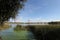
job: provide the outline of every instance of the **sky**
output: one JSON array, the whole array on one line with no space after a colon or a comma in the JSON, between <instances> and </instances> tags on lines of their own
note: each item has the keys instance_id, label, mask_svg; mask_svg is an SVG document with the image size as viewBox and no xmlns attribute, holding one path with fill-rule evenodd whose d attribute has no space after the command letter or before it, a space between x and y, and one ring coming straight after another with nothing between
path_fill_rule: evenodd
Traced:
<instances>
[{"instance_id":1,"label":"sky","mask_svg":"<svg viewBox=\"0 0 60 40\"><path fill-rule=\"evenodd\" d=\"M38 22L36 21L41 22L56 21L60 21L60 0L27 0L27 3L26 1L25 5L23 9L18 11L19 14L18 15L15 20L10 19L10 21L21 22L29 22L27 21Z\"/></svg>"}]
</instances>

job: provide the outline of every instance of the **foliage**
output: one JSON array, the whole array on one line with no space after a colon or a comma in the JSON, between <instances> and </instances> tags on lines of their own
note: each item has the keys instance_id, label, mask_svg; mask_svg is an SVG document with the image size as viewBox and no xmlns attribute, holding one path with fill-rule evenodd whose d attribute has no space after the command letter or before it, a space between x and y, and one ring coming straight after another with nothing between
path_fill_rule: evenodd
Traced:
<instances>
[{"instance_id":1,"label":"foliage","mask_svg":"<svg viewBox=\"0 0 60 40\"><path fill-rule=\"evenodd\" d=\"M17 13L19 9L22 9L26 0L0 0L0 24L3 24L4 21L7 21L11 18L15 18L18 13Z\"/></svg>"},{"instance_id":2,"label":"foliage","mask_svg":"<svg viewBox=\"0 0 60 40\"><path fill-rule=\"evenodd\" d=\"M48 24L60 24L60 22L48 22Z\"/></svg>"},{"instance_id":3,"label":"foliage","mask_svg":"<svg viewBox=\"0 0 60 40\"><path fill-rule=\"evenodd\" d=\"M30 30L28 31L31 31L34 35L36 40L60 40L60 25L40 25L42 26L38 25L40 26L35 26L35 29L34 26L28 26Z\"/></svg>"},{"instance_id":4,"label":"foliage","mask_svg":"<svg viewBox=\"0 0 60 40\"><path fill-rule=\"evenodd\" d=\"M22 27L21 25L17 25L14 29L14 31L18 31L22 30L21 26Z\"/></svg>"}]
</instances>

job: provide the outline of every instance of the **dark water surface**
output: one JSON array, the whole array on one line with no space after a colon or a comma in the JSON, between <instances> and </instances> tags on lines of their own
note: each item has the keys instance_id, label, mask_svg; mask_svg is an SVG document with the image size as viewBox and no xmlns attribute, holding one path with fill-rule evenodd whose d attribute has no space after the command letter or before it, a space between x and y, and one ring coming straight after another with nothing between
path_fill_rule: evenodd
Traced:
<instances>
[{"instance_id":1,"label":"dark water surface","mask_svg":"<svg viewBox=\"0 0 60 40\"><path fill-rule=\"evenodd\" d=\"M2 40L35 40L34 37L32 33L26 30L22 30L16 31L14 29L16 25L17 24L13 24L10 28L3 30L0 31L0 36Z\"/></svg>"}]
</instances>

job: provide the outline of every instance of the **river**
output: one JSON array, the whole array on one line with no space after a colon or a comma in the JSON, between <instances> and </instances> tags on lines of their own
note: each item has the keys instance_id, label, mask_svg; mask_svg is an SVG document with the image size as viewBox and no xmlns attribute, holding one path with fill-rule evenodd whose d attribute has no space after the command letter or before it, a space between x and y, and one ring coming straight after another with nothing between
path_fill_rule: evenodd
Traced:
<instances>
[{"instance_id":1,"label":"river","mask_svg":"<svg viewBox=\"0 0 60 40\"><path fill-rule=\"evenodd\" d=\"M20 31L15 31L14 29L16 26L16 24L11 24L13 25L9 28L4 30L0 30L0 39L5 40L35 40L34 37L32 33L26 30L20 30L22 31L18 30Z\"/></svg>"}]
</instances>

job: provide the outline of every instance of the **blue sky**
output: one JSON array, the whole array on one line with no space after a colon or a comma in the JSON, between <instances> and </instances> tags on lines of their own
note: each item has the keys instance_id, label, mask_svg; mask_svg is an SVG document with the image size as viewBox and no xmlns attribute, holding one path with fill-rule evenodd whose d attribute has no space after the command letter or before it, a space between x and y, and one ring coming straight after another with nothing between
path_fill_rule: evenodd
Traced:
<instances>
[{"instance_id":1,"label":"blue sky","mask_svg":"<svg viewBox=\"0 0 60 40\"><path fill-rule=\"evenodd\" d=\"M41 22L45 21L47 22L48 21L59 21L60 19L60 0L28 0L25 4L24 8L21 10L19 10L19 14L16 18L15 21L17 22L24 21L22 22L27 22L29 20L30 21L34 21L32 22L37 21L41 21L39 22L43 21ZM11 19L10 21L12 21Z\"/></svg>"}]
</instances>

